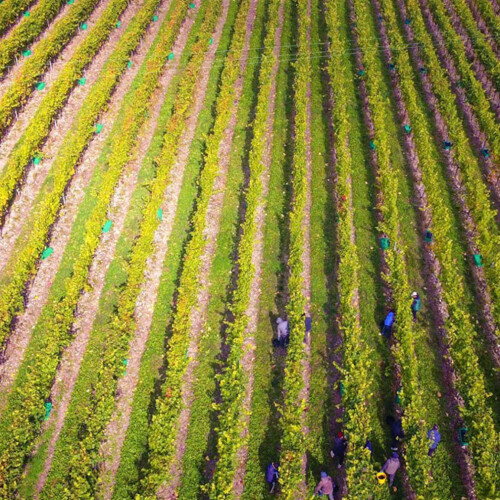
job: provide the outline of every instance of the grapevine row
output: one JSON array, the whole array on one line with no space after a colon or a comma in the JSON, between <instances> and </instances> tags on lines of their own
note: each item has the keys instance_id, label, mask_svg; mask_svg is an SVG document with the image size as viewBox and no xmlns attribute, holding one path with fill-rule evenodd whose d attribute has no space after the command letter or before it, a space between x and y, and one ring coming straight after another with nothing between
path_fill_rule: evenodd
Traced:
<instances>
[{"instance_id":1,"label":"grapevine row","mask_svg":"<svg viewBox=\"0 0 500 500\"><path fill-rule=\"evenodd\" d=\"M334 130L335 150L336 194L338 199L347 200L338 211L337 234L337 246L338 262L336 282L340 292L339 315L339 326L343 341L343 365L340 369L343 387L342 404L344 410L343 417L343 425L349 444L349 450L346 462L346 479L349 495L353 498L368 498L372 494L375 471L371 463L369 451L363 447L369 437L372 426L368 403L372 390L369 374L372 368L372 354L370 346L362 341L361 328L355 298L359 288L359 262L354 235L354 214L352 206L352 159L350 148L349 96L347 90L351 75L348 70L351 66L347 41L342 34L342 13L340 2L329 1L327 5L326 18L329 41L329 56L327 68L333 100L332 107L332 118Z\"/></svg>"},{"instance_id":2,"label":"grapevine row","mask_svg":"<svg viewBox=\"0 0 500 500\"><path fill-rule=\"evenodd\" d=\"M51 60L56 57L69 41L79 26L91 13L97 4L99 0L80 0L71 7L67 15L56 23L48 36L41 41L33 50L33 54L26 53L27 59L21 69L16 75L14 80L0 100L0 137L3 135L14 119L14 111L26 103L37 82L48 66Z\"/></svg>"},{"instance_id":3,"label":"grapevine row","mask_svg":"<svg viewBox=\"0 0 500 500\"><path fill-rule=\"evenodd\" d=\"M481 83L487 87L488 82L481 78L483 74L479 72L475 74L471 67L467 57L469 53L463 44L461 38L447 16L447 12L441 4L431 1L431 7L443 30L443 34L439 31L425 0L422 1L423 9L429 23L436 27L432 30L438 45L438 54L449 74L451 80L466 123L470 132L471 144L475 147L477 152L488 150L488 156L479 155L493 198L498 205L500 201L500 179L497 174L497 168L489 156L491 152L496 161L500 156L500 143L497 133L500 120L500 109L497 113L496 120L493 111L496 107L494 102L490 103ZM456 62L456 69L451 58L447 52L445 46L454 57ZM471 105L466 102L467 97ZM456 85L460 81L460 86Z\"/></svg>"},{"instance_id":4,"label":"grapevine row","mask_svg":"<svg viewBox=\"0 0 500 500\"><path fill-rule=\"evenodd\" d=\"M298 33L297 50L299 54L307 54L295 63L294 100L295 115L294 120L294 145L292 171L293 206L289 216L289 250L288 265L289 277L288 281L289 301L286 309L290 330L290 341L286 361L283 387L284 397L281 420L280 481L283 496L288 499L295 498L304 480L303 470L303 462L306 451L306 440L304 432L305 420L305 410L303 365L306 358L304 317L306 299L304 294L303 259L305 241L304 216L307 200L307 191L308 187L307 176L308 81L311 69L310 59L307 55L309 51L309 41L310 21L308 9L308 0L296 0L298 24Z\"/></svg>"},{"instance_id":5,"label":"grapevine row","mask_svg":"<svg viewBox=\"0 0 500 500\"><path fill-rule=\"evenodd\" d=\"M464 89L458 85L460 76L453 64L451 55L446 52L445 43L440 31L432 17L428 7L424 5L423 10L427 23L437 42L437 54L441 63L447 71L451 81L467 127L470 133L471 142L478 152L486 145L484 136L480 131L480 127L465 94ZM476 294L482 309L482 320L485 326L485 335L490 342L490 349L496 366L500 367L500 349L497 343L495 322L491 307L491 298L485 276L484 269L474 266L472 271L476 284ZM468 212L465 196L461 196L462 213L469 251L471 256L479 251L476 243L478 239L475 221ZM496 202L497 208L500 201L500 190L499 179L495 172L496 168L491 158L479 155L487 183ZM456 183L457 179L452 177L452 183ZM472 76L474 83L479 83ZM467 69L467 61L464 68Z\"/></svg>"},{"instance_id":6,"label":"grapevine row","mask_svg":"<svg viewBox=\"0 0 500 500\"><path fill-rule=\"evenodd\" d=\"M0 294L0 345L3 346L9 334L13 318L23 310L24 306L21 294L27 282L36 271L36 264L45 246L50 229L62 205L62 197L69 181L73 175L80 157L95 133L95 124L98 118L106 108L111 95L117 84L120 76L126 68L130 56L137 46L151 20L160 0L147 0L142 8L132 21L102 70L96 83L92 88L76 117L71 136L67 136L54 162L52 169L54 176L53 188L44 199L38 212L38 216L26 245L10 264L12 271L11 279ZM180 24L182 19L177 16L173 19ZM178 29L173 24L174 32ZM170 33L167 28L166 36Z\"/></svg>"},{"instance_id":7,"label":"grapevine row","mask_svg":"<svg viewBox=\"0 0 500 500\"><path fill-rule=\"evenodd\" d=\"M54 18L64 4L64 0L42 0L35 7L28 17L24 17L21 21L4 39L0 41L0 76L4 74L16 55L20 55L22 50L29 46L32 41L36 39Z\"/></svg>"},{"instance_id":8,"label":"grapevine row","mask_svg":"<svg viewBox=\"0 0 500 500\"><path fill-rule=\"evenodd\" d=\"M23 10L27 8L35 0L5 0L2 5L2 7L0 10L0 35L2 35L16 20Z\"/></svg>"},{"instance_id":9,"label":"grapevine row","mask_svg":"<svg viewBox=\"0 0 500 500\"><path fill-rule=\"evenodd\" d=\"M418 4L417 0L408 0L408 12L412 19L412 24L404 27L409 31L414 31L419 40L425 41L421 47L420 53L425 62L429 78L438 97L437 104L442 115L450 138L453 144L451 153L460 167L462 177L464 182L466 201L475 222L476 243L485 260L484 270L492 298L491 308L497 325L500 324L500 266L494 264L498 259L498 248L500 248L500 238L496 218L496 212L492 207L486 188L481 178L476 158L471 149L459 115L455 99L445 76L442 71L442 66L434 50L430 36L426 31L424 22ZM428 76L421 73L421 77Z\"/></svg>"},{"instance_id":10,"label":"grapevine row","mask_svg":"<svg viewBox=\"0 0 500 500\"><path fill-rule=\"evenodd\" d=\"M495 14L495 10L489 0L475 0L474 4L479 10L483 18L487 24L492 35L497 43L500 42L500 21L498 17L498 12ZM497 5L497 11L500 11L500 7Z\"/></svg>"},{"instance_id":11,"label":"grapevine row","mask_svg":"<svg viewBox=\"0 0 500 500\"><path fill-rule=\"evenodd\" d=\"M14 195L15 190L24 175L25 168L36 155L49 134L52 125L59 112L65 104L69 94L76 84L84 69L90 62L105 41L116 24L118 19L130 0L113 0L99 19L94 27L65 66L56 80L51 86L25 131L15 146L9 157L0 177L0 220L5 216L5 212ZM120 41L115 51L119 51L125 45L125 41Z\"/></svg>"},{"instance_id":12,"label":"grapevine row","mask_svg":"<svg viewBox=\"0 0 500 500\"><path fill-rule=\"evenodd\" d=\"M259 86L253 129L253 136L249 156L250 181L245 194L245 220L242 225L242 234L238 249L237 267L238 271L237 283L230 308L232 319L227 328L226 335L226 342L230 349L225 368L219 378L221 397L219 421L217 429L217 446L218 462L209 490L210 498L217 499L232 498L232 488L236 467L236 457L238 450L247 445L248 433L243 430L248 424L242 411L242 404L248 382L245 375L245 368L241 362L244 352L244 342L249 321L247 310L250 300L251 286L256 272L252 263L257 227L256 215L259 207L263 202L262 197L263 186L261 177L265 167L263 160L269 124L269 99L272 87L272 73L277 60L274 50L275 36L279 20L278 14L281 0L273 0L269 8L269 22L260 65Z\"/></svg>"},{"instance_id":13,"label":"grapevine row","mask_svg":"<svg viewBox=\"0 0 500 500\"><path fill-rule=\"evenodd\" d=\"M465 0L451 0L463 24L469 32L472 42L476 47L477 56L483 63L491 75L495 83L497 89L500 89L500 63L493 49L484 35L480 31ZM497 16L495 16L495 25L497 40L500 35L500 23ZM483 1L475 1L484 12L485 4L489 4L489 0ZM488 6L491 8L491 4Z\"/></svg>"},{"instance_id":14,"label":"grapevine row","mask_svg":"<svg viewBox=\"0 0 500 500\"><path fill-rule=\"evenodd\" d=\"M142 484L143 493L141 498L156 498L156 491L169 479L171 466L175 450L178 418L184 406L182 385L187 368L191 361L187 355L191 337L192 316L199 292L199 276L205 244L204 234L207 223L206 217L210 201L214 192L214 183L219 171L219 149L227 126L233 113L236 100L235 86L241 74L239 61L242 57L246 34L246 23L250 4L249 0L241 0L230 47L225 60L215 107L215 121L212 131L207 139L204 163L199 182L199 192L196 203L196 209L191 222L192 229L183 260L176 308L172 321L172 333L167 347L166 362L167 370L160 394L156 401L154 413L149 433L149 449L148 464ZM166 143L160 156L166 158L170 154Z\"/></svg>"},{"instance_id":15,"label":"grapevine row","mask_svg":"<svg viewBox=\"0 0 500 500\"><path fill-rule=\"evenodd\" d=\"M207 50L214 26L220 14L220 6L215 3L208 9L193 49L193 54L184 72L175 97L174 111L166 127L164 135L163 152L157 160L156 176L150 183L150 198L146 201L139 223L139 232L128 261L127 270L126 285L119 295L116 313L111 315L105 326L105 343L100 351L101 356L93 368L98 374L91 382L90 392L95 395L77 403L72 412L83 412L88 415L84 423L78 421L67 426L65 434L72 438L60 440L64 443L57 450L51 474L48 478L59 485L63 476L68 487L77 478L77 485L83 478L93 486L97 480L97 471L92 471L88 464L100 459L97 451L105 429L112 415L117 381L123 370L122 360L126 357L130 339L136 327L134 316L136 302L141 289L147 261L159 221L156 215L163 200L165 188L168 183L170 168L175 164L175 155L187 118L191 112L195 97L194 88ZM75 495L81 497L81 492L73 488ZM72 457L68 465L67 456ZM47 489L47 497L52 494Z\"/></svg>"},{"instance_id":16,"label":"grapevine row","mask_svg":"<svg viewBox=\"0 0 500 500\"><path fill-rule=\"evenodd\" d=\"M438 192L439 177L434 167L436 160L432 161L436 152L429 132L425 114L419 106L417 94L414 86L408 90L408 81L412 71L406 51L395 51L395 57L390 45L399 46L402 40L398 33L394 33L393 26L386 27L382 17L378 0L372 0L384 46L384 56L387 64L393 64L394 69L390 73L390 79L397 106L398 116L401 127L415 124L415 132L412 128L404 135L404 143L414 184L415 197L420 214L419 223L421 234L428 230L434 231L432 211L422 177L422 168L432 166L428 174L432 177L434 194ZM435 323L439 331L439 338L446 337L447 333L444 328L447 316L446 304L443 299L442 287L439 279L440 267L432 247L428 244L423 247L423 253L427 266L430 303L435 316ZM470 499L475 498L473 472L468 455L455 440L455 445L458 452L458 461L461 467L463 481ZM451 414L452 429L456 436L463 423L458 410L462 403L450 395L455 392L450 388L447 399L448 410ZM448 362L449 357L448 352L441 341L440 348L443 359L444 384L452 388L455 382L449 380L449 376L454 370ZM450 221L446 206L441 195L439 199L438 216L442 217L446 228L450 228ZM440 479L439 470L433 479ZM398 70L402 64L405 70ZM385 13L389 17L393 12ZM453 241L450 235L447 240ZM438 457L433 458L434 463Z\"/></svg>"},{"instance_id":17,"label":"grapevine row","mask_svg":"<svg viewBox=\"0 0 500 500\"><path fill-rule=\"evenodd\" d=\"M414 118L412 122L417 138L416 142L425 185L433 213L435 240L434 249L440 261L440 280L443 285L443 297L448 309L449 315L445 324L452 362L457 373L455 384L466 406L460 411L471 431L470 447L474 461L479 491L489 492L499 476L493 450L483 447L482 442L496 442L498 437L488 403L489 397L485 387L484 377L479 367L479 361L474 349L474 323L463 304L464 286L454 261L453 248L448 234L452 223L452 214L447 211L440 192L435 170L436 154L430 132L423 127L424 121L415 101L417 93L409 59L404 51L400 51L397 56L400 61L398 68L401 79L402 87L410 113ZM396 27L396 18L391 1L382 0L384 14L389 20L388 25L394 40L403 41Z\"/></svg>"},{"instance_id":18,"label":"grapevine row","mask_svg":"<svg viewBox=\"0 0 500 500\"><path fill-rule=\"evenodd\" d=\"M33 445L33 439L39 431L44 398L48 397L62 350L71 341L71 326L74 320L75 308L82 290L85 286L88 270L99 241L99 235L106 220L107 208L119 176L127 162L138 131L145 119L149 100L158 83L168 53L164 49L171 46L186 14L188 0L173 1L169 11L170 17L162 26L154 46L149 53L139 85L133 88L131 105L123 110L124 119L115 131L111 152L107 160L108 168L93 210L85 226L85 239L76 261L73 273L65 285L66 292L62 300L48 306L46 332L43 345L31 360L31 369L26 371L25 378L15 389L9 401L9 409L0 425L0 482L2 486L0 493L7 497L16 487L16 480L19 475L24 460ZM47 197L44 204L45 216L38 219L32 233L33 237L28 243L20 258L21 264L25 263L27 257L33 258L33 266L60 205L61 192L51 197ZM91 135L91 126L79 120L78 125L89 131L80 137L75 133L64 146L56 160L56 172L62 175L62 179L55 179L54 185L63 191L68 179L65 170L72 172L86 141L86 136ZM144 5L141 16L148 12L143 30L152 16L148 10L157 2L153 1ZM134 27L141 31L140 23Z\"/></svg>"},{"instance_id":19,"label":"grapevine row","mask_svg":"<svg viewBox=\"0 0 500 500\"><path fill-rule=\"evenodd\" d=\"M374 148L371 155L372 162L376 167L376 174L379 193L377 208L379 212L379 231L387 236L393 247L383 252L384 278L392 294L397 322L396 339L392 351L397 365L396 376L400 378L401 387L400 396L403 413L402 421L408 437L405 443L406 472L410 483L404 482L409 497L416 494L424 496L432 495L434 491L431 473L431 463L426 451L426 431L422 416L424 408L423 392L419 382L419 365L415 350L415 333L408 303L410 289L405 259L405 249L401 239L398 208L398 181L391 163L391 149L389 137L385 125L391 118L388 112L390 105L382 97L380 83L383 77L378 58L378 52L368 49L356 55L358 62L358 69L366 68L366 76L361 82L361 88L366 88L363 105L367 114L371 112L369 123L369 132ZM369 6L358 0L354 0L357 26L355 30L359 46L368 48L376 33L371 24L371 12Z\"/></svg>"}]
</instances>

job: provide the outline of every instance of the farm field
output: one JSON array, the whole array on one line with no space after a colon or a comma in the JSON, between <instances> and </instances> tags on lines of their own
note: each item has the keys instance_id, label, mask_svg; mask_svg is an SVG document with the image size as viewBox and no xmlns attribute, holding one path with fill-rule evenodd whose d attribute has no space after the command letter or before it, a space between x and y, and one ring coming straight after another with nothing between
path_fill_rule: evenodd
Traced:
<instances>
[{"instance_id":1,"label":"farm field","mask_svg":"<svg viewBox=\"0 0 500 500\"><path fill-rule=\"evenodd\" d=\"M311 499L324 473L332 479L334 499L500 499L500 0L0 0L0 499ZM266 477L271 463L277 464L278 476Z\"/></svg>"}]
</instances>

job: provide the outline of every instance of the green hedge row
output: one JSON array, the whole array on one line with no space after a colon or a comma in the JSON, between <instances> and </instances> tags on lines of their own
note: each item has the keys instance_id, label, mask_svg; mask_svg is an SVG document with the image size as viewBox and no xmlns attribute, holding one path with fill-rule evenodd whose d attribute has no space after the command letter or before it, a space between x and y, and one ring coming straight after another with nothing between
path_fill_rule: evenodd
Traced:
<instances>
[{"instance_id":1,"label":"green hedge row","mask_svg":"<svg viewBox=\"0 0 500 500\"><path fill-rule=\"evenodd\" d=\"M0 100L0 137L3 135L14 119L14 111L26 103L40 77L46 70L51 60L55 58L63 49L75 34L80 25L92 12L98 3L98 0L80 0L71 7L67 15L58 21L54 26L49 35L40 42L29 56L12 83Z\"/></svg>"},{"instance_id":2,"label":"green hedge row","mask_svg":"<svg viewBox=\"0 0 500 500\"><path fill-rule=\"evenodd\" d=\"M17 386L9 400L8 410L0 424L0 482L6 497L16 490L18 478L27 455L33 446L33 440L39 431L43 414L43 402L49 395L62 351L72 339L71 326L74 320L75 308L82 290L85 286L90 264L100 240L101 230L105 222L108 205L121 172L128 161L139 130L146 117L149 101L157 85L168 55L164 48L172 46L187 11L188 0L173 1L167 19L162 26L154 46L150 51L137 84L130 92L129 106L122 110L124 118L113 131L111 152L106 159L108 166L95 206L85 226L85 238L72 274L65 283L65 295L61 301L48 306L51 310L47 313L46 336L44 343L31 362L32 369L26 371L26 378L23 384ZM92 124L86 122L86 115L82 113L77 121L82 134L72 134L55 162L61 167L55 170L63 178L54 181L55 189L63 190L74 167L93 132ZM52 197L46 198L44 205L45 217L37 220L30 242L21 255L20 264L26 266L26 259L33 259L33 272L36 259L60 206L60 193L54 192ZM145 3L136 18L138 22L129 28L129 41L135 40L134 48L141 38L132 36L137 31L142 34L149 23L159 0L152 0ZM109 97L98 99L93 100L96 116L104 109ZM108 69L126 68L126 62L117 58L108 64ZM73 487L85 489L87 483L83 479ZM76 469L89 464L83 460L75 465ZM115 80L114 72L105 72L111 81ZM63 462L68 465L68 457L64 456ZM62 479L59 483L64 490ZM98 83L93 89L100 88Z\"/></svg>"},{"instance_id":3,"label":"green hedge row","mask_svg":"<svg viewBox=\"0 0 500 500\"><path fill-rule=\"evenodd\" d=\"M256 215L259 208L264 202L262 198L262 175L265 168L263 158L269 132L269 98L271 93L273 68L278 61L274 53L274 43L279 20L279 11L281 0L272 0L269 9L266 35L260 65L257 102L252 130L253 135L249 155L250 180L245 193L245 219L241 228L242 235L238 247L238 256L237 263L238 275L236 288L233 294L230 309L233 320L227 325L226 344L231 348L223 372L218 378L222 400L219 407L219 423L217 429L217 450L218 460L214 476L208 488L210 499L233 499L232 488L237 465L237 451L247 445L249 434L243 430L248 424L247 415L243 413L242 403L248 383L248 378L241 360L244 354L243 344L246 337L249 320L247 309L250 301L251 287L255 274L255 270L252 261L254 250L257 227Z\"/></svg>"},{"instance_id":4,"label":"green hedge row","mask_svg":"<svg viewBox=\"0 0 500 500\"><path fill-rule=\"evenodd\" d=\"M40 154L40 149L49 134L52 125L59 112L65 104L69 94L76 84L83 71L104 43L115 26L120 15L131 0L113 0L85 39L65 66L56 80L50 87L30 123L10 154L0 177L0 215L4 216L8 206L14 196L14 192L23 177L26 167L32 159ZM114 52L118 51L125 45L120 41Z\"/></svg>"}]
</instances>

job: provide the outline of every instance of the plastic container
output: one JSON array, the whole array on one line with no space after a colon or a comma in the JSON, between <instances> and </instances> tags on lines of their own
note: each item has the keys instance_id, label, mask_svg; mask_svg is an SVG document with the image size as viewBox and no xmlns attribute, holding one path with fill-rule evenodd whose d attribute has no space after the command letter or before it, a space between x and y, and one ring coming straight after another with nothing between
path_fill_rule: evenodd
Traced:
<instances>
[{"instance_id":1,"label":"plastic container","mask_svg":"<svg viewBox=\"0 0 500 500\"><path fill-rule=\"evenodd\" d=\"M379 484L385 484L387 480L387 475L383 472L378 472L376 476Z\"/></svg>"}]
</instances>

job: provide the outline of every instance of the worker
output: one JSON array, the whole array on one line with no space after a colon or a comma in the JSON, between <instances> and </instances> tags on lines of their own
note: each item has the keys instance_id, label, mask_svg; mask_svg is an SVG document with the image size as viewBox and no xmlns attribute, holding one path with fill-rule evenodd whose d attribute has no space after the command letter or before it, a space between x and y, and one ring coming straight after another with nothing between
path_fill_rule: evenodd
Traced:
<instances>
[{"instance_id":1,"label":"worker","mask_svg":"<svg viewBox=\"0 0 500 500\"><path fill-rule=\"evenodd\" d=\"M333 493L337 489L335 484L332 478L325 472L321 472L321 479L314 491L314 494L320 496L327 495L330 500L334 500Z\"/></svg>"},{"instance_id":2,"label":"worker","mask_svg":"<svg viewBox=\"0 0 500 500\"><path fill-rule=\"evenodd\" d=\"M373 451L373 447L371 441L368 439L367 438L364 447L364 449L368 449L370 453L370 458L372 457Z\"/></svg>"},{"instance_id":3,"label":"worker","mask_svg":"<svg viewBox=\"0 0 500 500\"><path fill-rule=\"evenodd\" d=\"M417 314L419 310L420 312L421 306L421 300L418 293L417 292L413 292L411 296L413 300L412 299L411 309L413 317L413 319L414 323L417 319Z\"/></svg>"},{"instance_id":4,"label":"worker","mask_svg":"<svg viewBox=\"0 0 500 500\"><path fill-rule=\"evenodd\" d=\"M431 441L431 444L428 451L428 455L431 456L436 452L437 447L441 440L441 434L440 434L438 425L436 424L428 431L427 436L430 441Z\"/></svg>"},{"instance_id":5,"label":"worker","mask_svg":"<svg viewBox=\"0 0 500 500\"><path fill-rule=\"evenodd\" d=\"M289 326L288 321L285 320L278 316L277 321L277 333L278 343L281 347L285 347L288 345L289 341Z\"/></svg>"},{"instance_id":6,"label":"worker","mask_svg":"<svg viewBox=\"0 0 500 500\"><path fill-rule=\"evenodd\" d=\"M393 451L397 450L398 443L404 436L404 432L402 426L402 422L400 418L395 418L390 415L386 417L386 422L390 427L391 437L392 439L391 448Z\"/></svg>"},{"instance_id":7,"label":"worker","mask_svg":"<svg viewBox=\"0 0 500 500\"><path fill-rule=\"evenodd\" d=\"M305 322L305 328L306 334L311 332L312 326L312 318L305 313L303 313L303 317Z\"/></svg>"},{"instance_id":8,"label":"worker","mask_svg":"<svg viewBox=\"0 0 500 500\"><path fill-rule=\"evenodd\" d=\"M279 476L278 472L279 464L275 462L271 462L268 466L266 470L266 481L269 483L270 487L270 493L272 494L274 491Z\"/></svg>"},{"instance_id":9,"label":"worker","mask_svg":"<svg viewBox=\"0 0 500 500\"><path fill-rule=\"evenodd\" d=\"M400 468L400 463L399 456L397 452L393 452L391 457L386 461L380 472L384 472L389 478L389 486L392 487L397 470Z\"/></svg>"},{"instance_id":10,"label":"worker","mask_svg":"<svg viewBox=\"0 0 500 500\"><path fill-rule=\"evenodd\" d=\"M386 315L381 333L381 335L383 335L387 338L389 339L391 335L392 331L392 326L394 322L395 316L395 314L394 309L390 309L389 313Z\"/></svg>"},{"instance_id":11,"label":"worker","mask_svg":"<svg viewBox=\"0 0 500 500\"><path fill-rule=\"evenodd\" d=\"M338 457L338 468L340 469L343 465L347 448L348 443L346 439L340 430L334 440L333 448L330 452L331 458Z\"/></svg>"}]
</instances>

